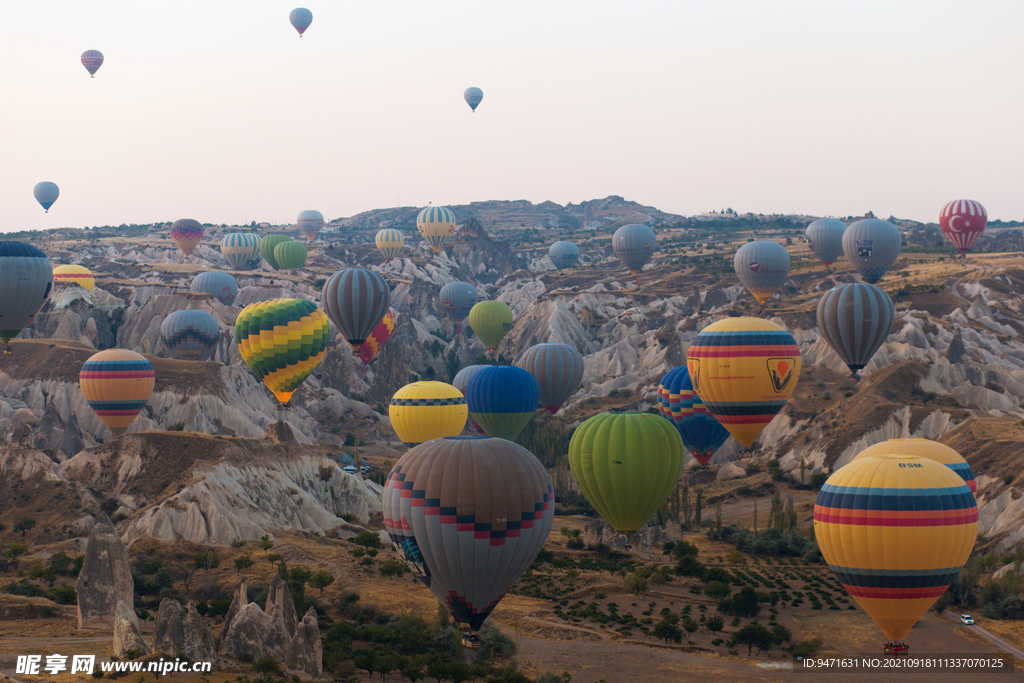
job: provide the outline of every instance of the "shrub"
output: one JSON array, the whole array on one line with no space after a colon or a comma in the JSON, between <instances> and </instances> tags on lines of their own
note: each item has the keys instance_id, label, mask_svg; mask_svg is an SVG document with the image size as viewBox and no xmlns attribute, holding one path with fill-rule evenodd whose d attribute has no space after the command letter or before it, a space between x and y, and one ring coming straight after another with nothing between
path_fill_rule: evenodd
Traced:
<instances>
[{"instance_id":1,"label":"shrub","mask_svg":"<svg viewBox=\"0 0 1024 683\"><path fill-rule=\"evenodd\" d=\"M66 605L75 604L77 601L77 593L74 587L67 584L66 584L55 587L51 592L52 599L59 604Z\"/></svg>"},{"instance_id":2,"label":"shrub","mask_svg":"<svg viewBox=\"0 0 1024 683\"><path fill-rule=\"evenodd\" d=\"M379 536L377 533L366 530L362 530L351 540L354 544L367 547L368 548L382 548L382 544Z\"/></svg>"}]
</instances>

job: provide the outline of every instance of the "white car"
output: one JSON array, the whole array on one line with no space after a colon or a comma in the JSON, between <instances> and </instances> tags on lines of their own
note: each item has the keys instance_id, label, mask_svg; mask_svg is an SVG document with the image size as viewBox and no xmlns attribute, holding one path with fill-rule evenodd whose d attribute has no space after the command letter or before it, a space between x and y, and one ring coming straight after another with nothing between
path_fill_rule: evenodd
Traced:
<instances>
[{"instance_id":1,"label":"white car","mask_svg":"<svg viewBox=\"0 0 1024 683\"><path fill-rule=\"evenodd\" d=\"M968 625L973 625L974 621L972 617L968 614L961 614L960 619L961 623Z\"/></svg>"},{"instance_id":2,"label":"white car","mask_svg":"<svg viewBox=\"0 0 1024 683\"><path fill-rule=\"evenodd\" d=\"M344 472L352 474L354 474L358 471L354 465L349 465L342 468Z\"/></svg>"},{"instance_id":3,"label":"white car","mask_svg":"<svg viewBox=\"0 0 1024 683\"><path fill-rule=\"evenodd\" d=\"M362 472L367 473L365 472L370 472L372 469L372 467L368 465L362 465L361 468Z\"/></svg>"}]
</instances>

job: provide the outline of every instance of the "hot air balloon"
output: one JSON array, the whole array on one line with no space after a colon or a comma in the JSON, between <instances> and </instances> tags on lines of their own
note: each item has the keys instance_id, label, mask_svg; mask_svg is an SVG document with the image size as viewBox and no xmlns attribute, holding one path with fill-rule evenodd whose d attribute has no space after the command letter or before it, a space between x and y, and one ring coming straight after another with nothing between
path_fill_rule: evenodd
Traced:
<instances>
[{"instance_id":1,"label":"hot air balloon","mask_svg":"<svg viewBox=\"0 0 1024 683\"><path fill-rule=\"evenodd\" d=\"M709 414L699 396L694 392L687 366L679 366L668 372L661 380L658 391L659 409L662 416L671 421L678 431L684 444L690 451L701 466L706 466L714 454L725 442L729 437L729 433L714 416Z\"/></svg>"},{"instance_id":2,"label":"hot air balloon","mask_svg":"<svg viewBox=\"0 0 1024 683\"><path fill-rule=\"evenodd\" d=\"M196 246L201 242L204 232L203 226L197 221L190 219L180 219L173 223L170 230L170 237L187 258Z\"/></svg>"},{"instance_id":3,"label":"hot air balloon","mask_svg":"<svg viewBox=\"0 0 1024 683\"><path fill-rule=\"evenodd\" d=\"M443 250L443 245L455 228L456 222L454 214L451 210L445 207L430 206L420 211L417 217L417 227L424 239L436 253Z\"/></svg>"},{"instance_id":4,"label":"hot air balloon","mask_svg":"<svg viewBox=\"0 0 1024 683\"><path fill-rule=\"evenodd\" d=\"M11 354L9 342L31 323L36 314L43 308L51 293L54 280L51 262L42 251L32 245L13 241L0 241L0 340L5 346L4 354Z\"/></svg>"},{"instance_id":5,"label":"hot air balloon","mask_svg":"<svg viewBox=\"0 0 1024 683\"><path fill-rule=\"evenodd\" d=\"M489 614L538 555L552 527L554 502L551 482L541 462L523 447L505 440L475 436L456 436L434 440L415 447L399 459L388 476L383 493L384 524L396 549L415 574L443 603L455 619L478 631Z\"/></svg>"},{"instance_id":6,"label":"hot air balloon","mask_svg":"<svg viewBox=\"0 0 1024 683\"><path fill-rule=\"evenodd\" d=\"M514 440L533 417L538 406L539 394L537 383L528 371L512 366L488 366L473 374L468 383L465 395L470 415L488 436Z\"/></svg>"},{"instance_id":7,"label":"hot air balloon","mask_svg":"<svg viewBox=\"0 0 1024 683\"><path fill-rule=\"evenodd\" d=\"M149 361L140 354L124 349L109 349L93 355L85 362L80 373L80 386L82 393L89 405L113 434L119 435L124 433L144 407L152 394L155 384L155 372Z\"/></svg>"},{"instance_id":8,"label":"hot air balloon","mask_svg":"<svg viewBox=\"0 0 1024 683\"><path fill-rule=\"evenodd\" d=\"M275 253L276 247L280 244L291 241L290 238L284 235L277 234L275 235L267 235L261 238L259 244L260 253L265 261L275 270L280 270L281 268L275 257Z\"/></svg>"},{"instance_id":9,"label":"hot air balloon","mask_svg":"<svg viewBox=\"0 0 1024 683\"><path fill-rule=\"evenodd\" d=\"M206 311L198 310L179 310L173 312L165 318L160 328L161 341L173 358L180 360L205 361L210 359L215 351L220 331L220 327L216 319Z\"/></svg>"},{"instance_id":10,"label":"hot air balloon","mask_svg":"<svg viewBox=\"0 0 1024 683\"><path fill-rule=\"evenodd\" d=\"M298 214L297 220L297 224L302 235L310 242L316 239L320 231L324 224L324 218L321 212L314 210L304 210Z\"/></svg>"},{"instance_id":11,"label":"hot air balloon","mask_svg":"<svg viewBox=\"0 0 1024 683\"><path fill-rule=\"evenodd\" d=\"M306 30L311 24L313 17L311 11L305 8L296 8L291 11L289 15L289 20L292 25L298 32L301 38Z\"/></svg>"},{"instance_id":12,"label":"hot air balloon","mask_svg":"<svg viewBox=\"0 0 1024 683\"><path fill-rule=\"evenodd\" d=\"M955 200L945 205L940 213L939 223L942 230L958 250L962 258L985 229L987 222L987 213L985 209L979 202L972 200Z\"/></svg>"},{"instance_id":13,"label":"hot air balloon","mask_svg":"<svg viewBox=\"0 0 1024 683\"><path fill-rule=\"evenodd\" d=\"M388 411L392 426L401 441L407 444L417 444L444 437L458 435L463 431L468 415L466 400L462 393L449 384L433 381L419 381L407 385L398 390L391 399Z\"/></svg>"},{"instance_id":14,"label":"hot air balloon","mask_svg":"<svg viewBox=\"0 0 1024 683\"><path fill-rule=\"evenodd\" d=\"M232 268L236 270L253 269L261 260L259 236L254 233L232 233L223 238L221 244L221 252L229 262Z\"/></svg>"},{"instance_id":15,"label":"hot air balloon","mask_svg":"<svg viewBox=\"0 0 1024 683\"><path fill-rule=\"evenodd\" d=\"M944 466L922 457L883 453L851 462L834 473L819 491L814 510L814 530L822 555L838 580L881 629L890 642L903 650L903 640L917 621L950 586L969 557L977 539L978 509L974 496L962 478Z\"/></svg>"},{"instance_id":16,"label":"hot air balloon","mask_svg":"<svg viewBox=\"0 0 1024 683\"><path fill-rule=\"evenodd\" d=\"M493 352L507 333L512 328L514 317L510 308L504 302L496 301L482 301L473 306L469 314L469 322L473 331L489 351Z\"/></svg>"},{"instance_id":17,"label":"hot air balloon","mask_svg":"<svg viewBox=\"0 0 1024 683\"><path fill-rule=\"evenodd\" d=\"M456 333L461 333L461 323L478 302L478 294L476 288L464 282L452 282L443 286L439 296L442 307L456 325Z\"/></svg>"},{"instance_id":18,"label":"hot air balloon","mask_svg":"<svg viewBox=\"0 0 1024 683\"><path fill-rule=\"evenodd\" d=\"M862 283L848 283L827 291L819 301L817 311L818 326L824 339L848 366L854 379L884 342L893 329L895 317L895 307L888 294L876 286Z\"/></svg>"},{"instance_id":19,"label":"hot air balloon","mask_svg":"<svg viewBox=\"0 0 1024 683\"><path fill-rule=\"evenodd\" d=\"M880 454L890 454L915 456L931 460L947 467L962 478L972 493L976 493L977 486L974 474L969 464L956 450L938 442L921 438L900 438L887 440L868 447L860 452L853 460L858 460Z\"/></svg>"},{"instance_id":20,"label":"hot air balloon","mask_svg":"<svg viewBox=\"0 0 1024 683\"><path fill-rule=\"evenodd\" d=\"M383 345L390 337L393 331L395 324L395 318L390 309L388 312L355 354L365 365L369 365L379 353Z\"/></svg>"},{"instance_id":21,"label":"hot air balloon","mask_svg":"<svg viewBox=\"0 0 1024 683\"><path fill-rule=\"evenodd\" d=\"M53 269L53 280L55 285L69 285L74 284L80 286L90 292L94 291L95 281L94 275L89 269L79 265L61 265Z\"/></svg>"},{"instance_id":22,"label":"hot air balloon","mask_svg":"<svg viewBox=\"0 0 1024 683\"><path fill-rule=\"evenodd\" d=\"M902 237L897 227L888 221L877 219L862 219L850 225L843 234L843 249L847 258L861 274L865 282L872 284L877 283L898 257L902 244Z\"/></svg>"},{"instance_id":23,"label":"hot air balloon","mask_svg":"<svg viewBox=\"0 0 1024 683\"><path fill-rule=\"evenodd\" d=\"M472 365L461 369L452 380L452 385L464 395L466 394L468 382L475 374L481 370L492 366L486 365ZM484 430L479 426L471 416L469 416L469 425L479 434L484 434Z\"/></svg>"},{"instance_id":24,"label":"hot air balloon","mask_svg":"<svg viewBox=\"0 0 1024 683\"><path fill-rule=\"evenodd\" d=\"M687 353L688 373L695 391L711 414L747 449L767 425L781 410L794 390L801 370L801 358L799 348L791 335L783 328L769 321L751 317L725 318L707 327L696 336Z\"/></svg>"},{"instance_id":25,"label":"hot air balloon","mask_svg":"<svg viewBox=\"0 0 1024 683\"><path fill-rule=\"evenodd\" d=\"M584 373L584 361L582 355L572 346L560 343L542 343L530 347L515 364L528 372L538 384L540 404L546 408L553 416L561 407L578 389Z\"/></svg>"},{"instance_id":26,"label":"hot air balloon","mask_svg":"<svg viewBox=\"0 0 1024 683\"><path fill-rule=\"evenodd\" d=\"M790 257L785 248L777 243L769 241L756 241L746 243L739 248L734 257L734 269L741 282L762 306L786 280L790 265Z\"/></svg>"},{"instance_id":27,"label":"hot air balloon","mask_svg":"<svg viewBox=\"0 0 1024 683\"><path fill-rule=\"evenodd\" d=\"M274 259L282 270L292 270L300 268L304 266L307 258L307 248L303 243L292 240L288 240L277 244L274 248Z\"/></svg>"},{"instance_id":28,"label":"hot air balloon","mask_svg":"<svg viewBox=\"0 0 1024 683\"><path fill-rule=\"evenodd\" d=\"M385 259L385 262L390 262L404 246L404 236L402 232L398 230L389 228L381 230L376 234L375 243L378 249Z\"/></svg>"},{"instance_id":29,"label":"hot air balloon","mask_svg":"<svg viewBox=\"0 0 1024 683\"><path fill-rule=\"evenodd\" d=\"M355 351L358 352L361 346L388 312L391 298L390 288L384 278L369 269L351 268L339 271L327 279L322 291L322 301L328 316Z\"/></svg>"},{"instance_id":30,"label":"hot air balloon","mask_svg":"<svg viewBox=\"0 0 1024 683\"><path fill-rule=\"evenodd\" d=\"M48 214L48 210L55 202L59 195L59 188L54 182L44 181L36 184L33 190L33 194L38 203L44 208L44 212Z\"/></svg>"},{"instance_id":31,"label":"hot air balloon","mask_svg":"<svg viewBox=\"0 0 1024 683\"><path fill-rule=\"evenodd\" d=\"M660 416L643 413L597 414L576 429L570 442L568 455L571 472L581 491L606 522L630 540L658 508L664 505L680 476L684 458L684 445L676 429Z\"/></svg>"},{"instance_id":32,"label":"hot air balloon","mask_svg":"<svg viewBox=\"0 0 1024 683\"><path fill-rule=\"evenodd\" d=\"M254 303L244 308L237 317L235 325L235 342L243 359L257 378L262 380L279 401L279 406L285 408L294 393L321 361L325 354L330 335L330 327L326 315L311 302L297 299L274 299Z\"/></svg>"},{"instance_id":33,"label":"hot air balloon","mask_svg":"<svg viewBox=\"0 0 1024 683\"><path fill-rule=\"evenodd\" d=\"M477 107L483 99L483 91L477 87L468 87L464 93L464 97L467 103L471 108L474 113Z\"/></svg>"},{"instance_id":34,"label":"hot air balloon","mask_svg":"<svg viewBox=\"0 0 1024 683\"><path fill-rule=\"evenodd\" d=\"M556 268L561 269L573 267L578 264L580 256L579 248L574 243L567 241L556 241L549 249L549 257Z\"/></svg>"},{"instance_id":35,"label":"hot air balloon","mask_svg":"<svg viewBox=\"0 0 1024 683\"><path fill-rule=\"evenodd\" d=\"M843 253L843 235L846 229L846 224L837 219L829 218L824 218L812 222L807 228L805 232L810 250L820 259L828 274L828 267L838 259Z\"/></svg>"},{"instance_id":36,"label":"hot air balloon","mask_svg":"<svg viewBox=\"0 0 1024 683\"><path fill-rule=\"evenodd\" d=\"M657 246L657 238L653 230L646 225L633 224L621 226L614 234L612 241L613 250L616 255L630 271L635 279L643 268L651 259Z\"/></svg>"},{"instance_id":37,"label":"hot air balloon","mask_svg":"<svg viewBox=\"0 0 1024 683\"><path fill-rule=\"evenodd\" d=\"M97 50L87 50L81 54L81 62L82 64L90 74L92 79L103 63L104 58L101 52Z\"/></svg>"},{"instance_id":38,"label":"hot air balloon","mask_svg":"<svg viewBox=\"0 0 1024 683\"><path fill-rule=\"evenodd\" d=\"M218 271L200 272L193 280L189 289L193 292L213 295L222 304L230 306L235 299L238 289L238 284L234 277L227 273Z\"/></svg>"}]
</instances>

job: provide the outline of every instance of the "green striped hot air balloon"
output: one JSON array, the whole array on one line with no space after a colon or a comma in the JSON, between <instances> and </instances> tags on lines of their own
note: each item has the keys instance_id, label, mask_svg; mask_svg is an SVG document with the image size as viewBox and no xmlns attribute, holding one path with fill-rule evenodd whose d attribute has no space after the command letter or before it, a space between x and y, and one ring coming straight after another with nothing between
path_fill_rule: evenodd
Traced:
<instances>
[{"instance_id":1,"label":"green striped hot air balloon","mask_svg":"<svg viewBox=\"0 0 1024 683\"><path fill-rule=\"evenodd\" d=\"M260 240L259 247L263 259L269 263L274 270L280 270L281 268L275 257L275 250L278 245L284 242L290 241L290 238L284 235L267 235Z\"/></svg>"},{"instance_id":2,"label":"green striped hot air balloon","mask_svg":"<svg viewBox=\"0 0 1024 683\"><path fill-rule=\"evenodd\" d=\"M282 270L292 270L300 268L305 264L307 256L307 248L303 243L293 240L289 240L277 244L274 249L274 259Z\"/></svg>"}]
</instances>

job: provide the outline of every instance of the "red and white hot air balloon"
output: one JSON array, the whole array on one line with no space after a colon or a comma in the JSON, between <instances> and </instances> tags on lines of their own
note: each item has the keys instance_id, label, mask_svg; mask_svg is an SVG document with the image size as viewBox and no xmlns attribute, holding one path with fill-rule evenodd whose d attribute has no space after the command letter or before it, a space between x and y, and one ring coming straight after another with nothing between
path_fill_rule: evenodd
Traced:
<instances>
[{"instance_id":1,"label":"red and white hot air balloon","mask_svg":"<svg viewBox=\"0 0 1024 683\"><path fill-rule=\"evenodd\" d=\"M944 206L941 212L939 221L941 229L963 256L970 248L977 238L985 229L987 222L987 213L984 207L977 201L963 199L950 202Z\"/></svg>"}]
</instances>

